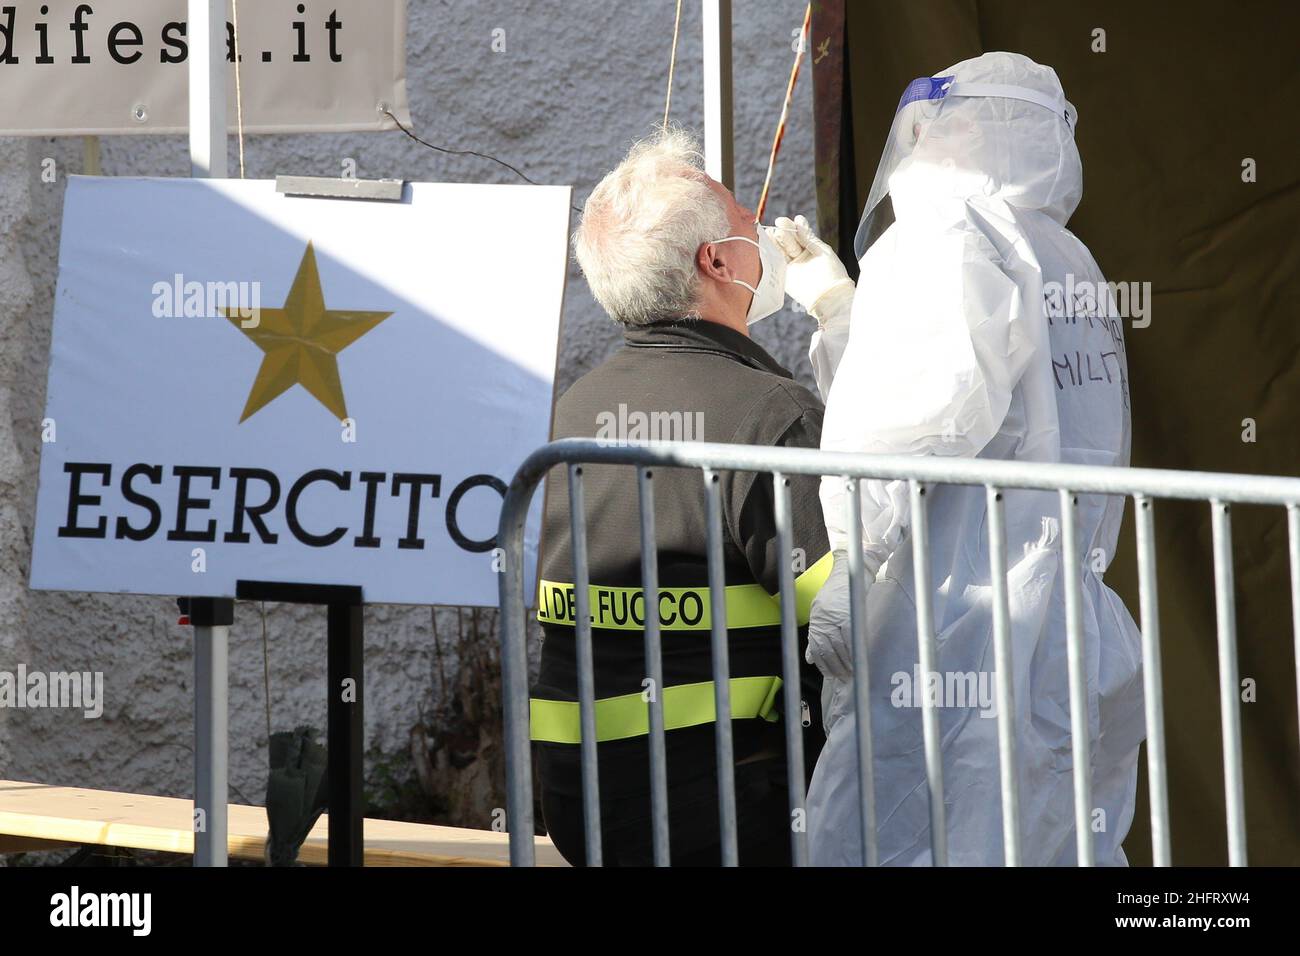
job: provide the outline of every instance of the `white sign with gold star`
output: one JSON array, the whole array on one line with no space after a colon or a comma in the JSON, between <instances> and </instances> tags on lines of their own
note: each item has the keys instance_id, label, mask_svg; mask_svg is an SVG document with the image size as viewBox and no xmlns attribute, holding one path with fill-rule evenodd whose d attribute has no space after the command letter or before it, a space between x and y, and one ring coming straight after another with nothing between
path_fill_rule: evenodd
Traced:
<instances>
[{"instance_id":1,"label":"white sign with gold star","mask_svg":"<svg viewBox=\"0 0 1300 956\"><path fill-rule=\"evenodd\" d=\"M495 605L501 562L494 536L505 486L526 454L547 441L566 266L570 188L411 183L395 203L282 196L269 181L73 178L65 199L31 575L32 588L233 597L238 581L358 585L366 602ZM535 566L538 497L527 537L526 559L530 580Z\"/></svg>"}]
</instances>

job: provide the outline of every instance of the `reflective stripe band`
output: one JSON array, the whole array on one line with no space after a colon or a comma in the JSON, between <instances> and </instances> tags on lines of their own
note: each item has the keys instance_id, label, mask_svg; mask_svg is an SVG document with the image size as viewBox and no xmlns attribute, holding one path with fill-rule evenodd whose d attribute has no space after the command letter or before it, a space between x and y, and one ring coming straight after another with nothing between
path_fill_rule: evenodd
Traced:
<instances>
[{"instance_id":1,"label":"reflective stripe band","mask_svg":"<svg viewBox=\"0 0 1300 956\"><path fill-rule=\"evenodd\" d=\"M1077 117L1068 103L1042 92L1024 87L1012 85L968 82L956 83L952 76L921 77L908 84L896 108L896 113L912 103L925 100L930 101L943 100L947 97L989 97L1014 99L1039 105L1059 115L1073 132Z\"/></svg>"},{"instance_id":2,"label":"reflective stripe band","mask_svg":"<svg viewBox=\"0 0 1300 956\"><path fill-rule=\"evenodd\" d=\"M1033 89L1011 85L965 82L967 83L951 83L946 95L958 97L988 97L1013 99L1031 103L1050 110L1062 118L1073 131L1074 121L1067 103Z\"/></svg>"},{"instance_id":3,"label":"reflective stripe band","mask_svg":"<svg viewBox=\"0 0 1300 956\"><path fill-rule=\"evenodd\" d=\"M833 553L827 552L809 568L795 578L796 604L796 622L800 627L808 623L811 603L828 579L833 563ZM779 609L779 599L774 599Z\"/></svg>"},{"instance_id":4,"label":"reflective stripe band","mask_svg":"<svg viewBox=\"0 0 1300 956\"><path fill-rule=\"evenodd\" d=\"M648 735L648 703L639 692L594 701L598 742ZM663 692L664 729L670 730L711 723L715 720L714 682L705 682L666 687ZM530 702L531 739L535 741L578 745L581 741L579 703L533 698ZM782 682L780 677L743 677L730 679L732 719L761 718L770 722L776 721L775 707Z\"/></svg>"},{"instance_id":5,"label":"reflective stripe band","mask_svg":"<svg viewBox=\"0 0 1300 956\"><path fill-rule=\"evenodd\" d=\"M644 593L642 589L589 585L589 603L592 627L625 630L641 630L644 625ZM709 588L659 588L660 627L664 630L710 630L712 626L712 606ZM780 626L780 601L758 584L726 586L726 627L732 629ZM573 584L544 581L539 582L537 619L544 623L573 626L574 622L575 600ZM832 555L828 553L795 579L796 621L801 626L807 623L811 602L828 577L832 563Z\"/></svg>"}]
</instances>

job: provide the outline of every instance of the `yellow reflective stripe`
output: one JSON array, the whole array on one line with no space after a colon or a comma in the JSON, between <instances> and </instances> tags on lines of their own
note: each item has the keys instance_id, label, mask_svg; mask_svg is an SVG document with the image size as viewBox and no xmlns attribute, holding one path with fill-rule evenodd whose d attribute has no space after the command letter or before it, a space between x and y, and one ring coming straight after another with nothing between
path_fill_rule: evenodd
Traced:
<instances>
[{"instance_id":1,"label":"yellow reflective stripe","mask_svg":"<svg viewBox=\"0 0 1300 956\"><path fill-rule=\"evenodd\" d=\"M595 701L596 737L601 742L647 735L649 731L648 715L649 705L639 692ZM714 681L666 687L663 692L664 727L669 730L711 723L715 721ZM566 744L579 744L581 740L579 703L534 698L530 700L531 738L536 741ZM775 707L782 680L778 677L742 677L730 679L731 715L733 719L761 718L770 722L776 721Z\"/></svg>"},{"instance_id":2,"label":"yellow reflective stripe","mask_svg":"<svg viewBox=\"0 0 1300 956\"><path fill-rule=\"evenodd\" d=\"M593 585L589 588L589 606L593 628L640 630L644 628L644 591L639 588L622 588ZM659 592L659 617L662 630L709 630L712 626L712 604L709 589L705 588L661 588ZM725 593L728 628L748 628L779 624L779 605L760 585L727 586ZM538 621L572 626L574 622L574 589L573 584L541 581L539 586Z\"/></svg>"},{"instance_id":3,"label":"yellow reflective stripe","mask_svg":"<svg viewBox=\"0 0 1300 956\"><path fill-rule=\"evenodd\" d=\"M808 569L795 578L797 621L800 626L808 623L811 603L828 578L833 564L833 554L829 551Z\"/></svg>"},{"instance_id":4,"label":"yellow reflective stripe","mask_svg":"<svg viewBox=\"0 0 1300 956\"><path fill-rule=\"evenodd\" d=\"M593 627L608 629L641 630L644 626L644 593L642 589L589 585L589 605ZM712 603L709 588L660 588L659 593L659 616L661 630L709 630L712 626ZM780 626L780 601L759 584L726 586L725 591L727 629ZM544 623L572 626L574 622L574 586L570 583L543 581L539 583L537 619ZM795 583L797 624L806 625L812 600L824 583L832 565L832 555L828 553L797 577Z\"/></svg>"}]
</instances>

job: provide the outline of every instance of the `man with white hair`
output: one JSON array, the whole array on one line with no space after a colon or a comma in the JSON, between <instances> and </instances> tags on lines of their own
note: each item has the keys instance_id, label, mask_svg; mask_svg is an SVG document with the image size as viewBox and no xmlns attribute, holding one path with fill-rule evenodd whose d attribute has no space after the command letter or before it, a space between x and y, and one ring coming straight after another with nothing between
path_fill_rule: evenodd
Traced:
<instances>
[{"instance_id":1,"label":"man with white hair","mask_svg":"<svg viewBox=\"0 0 1300 956\"><path fill-rule=\"evenodd\" d=\"M647 687L637 482L630 466L583 466L592 625L603 864L642 865L653 861L646 693L660 694L666 727L671 862L715 866L721 861L710 614L727 615L739 861L742 865L789 863L792 827L803 820L788 803L786 749L780 714L782 663L778 590L780 562L791 561L797 578L802 636L809 602L831 567L816 478L790 478L794 555L778 553L771 476L732 471L719 475L727 607L709 607L705 490L698 470L664 469L653 472L664 687ZM615 440L670 439L816 448L820 438L823 404L749 337L747 326L782 308L789 274L791 289L823 326L833 314L845 324L853 284L827 264L805 222L784 224L779 244L723 186L705 174L692 136L670 128L639 144L590 194L574 239L575 253L595 297L623 331L624 347L571 387L555 406L553 436ZM569 504L566 473L557 469L550 476L544 520L538 616L544 631L540 674L531 701L532 735L538 743L543 816L549 833L566 860L585 864ZM802 679L803 756L809 770L821 747L820 680L805 666ZM822 372L833 367L837 327L819 329L814 352Z\"/></svg>"}]
</instances>

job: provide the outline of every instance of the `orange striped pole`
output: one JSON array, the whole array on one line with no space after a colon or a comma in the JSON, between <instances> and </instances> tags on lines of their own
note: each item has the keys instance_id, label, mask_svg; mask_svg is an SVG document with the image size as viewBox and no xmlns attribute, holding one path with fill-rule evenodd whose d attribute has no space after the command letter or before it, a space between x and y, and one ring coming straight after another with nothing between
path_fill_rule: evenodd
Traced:
<instances>
[{"instance_id":1,"label":"orange striped pole","mask_svg":"<svg viewBox=\"0 0 1300 956\"><path fill-rule=\"evenodd\" d=\"M801 31L799 45L789 79L780 118L771 148L767 170L756 213L756 222L761 221L766 206L776 161L786 128L790 106L799 71L808 43L811 18L811 2L806 9Z\"/></svg>"}]
</instances>

